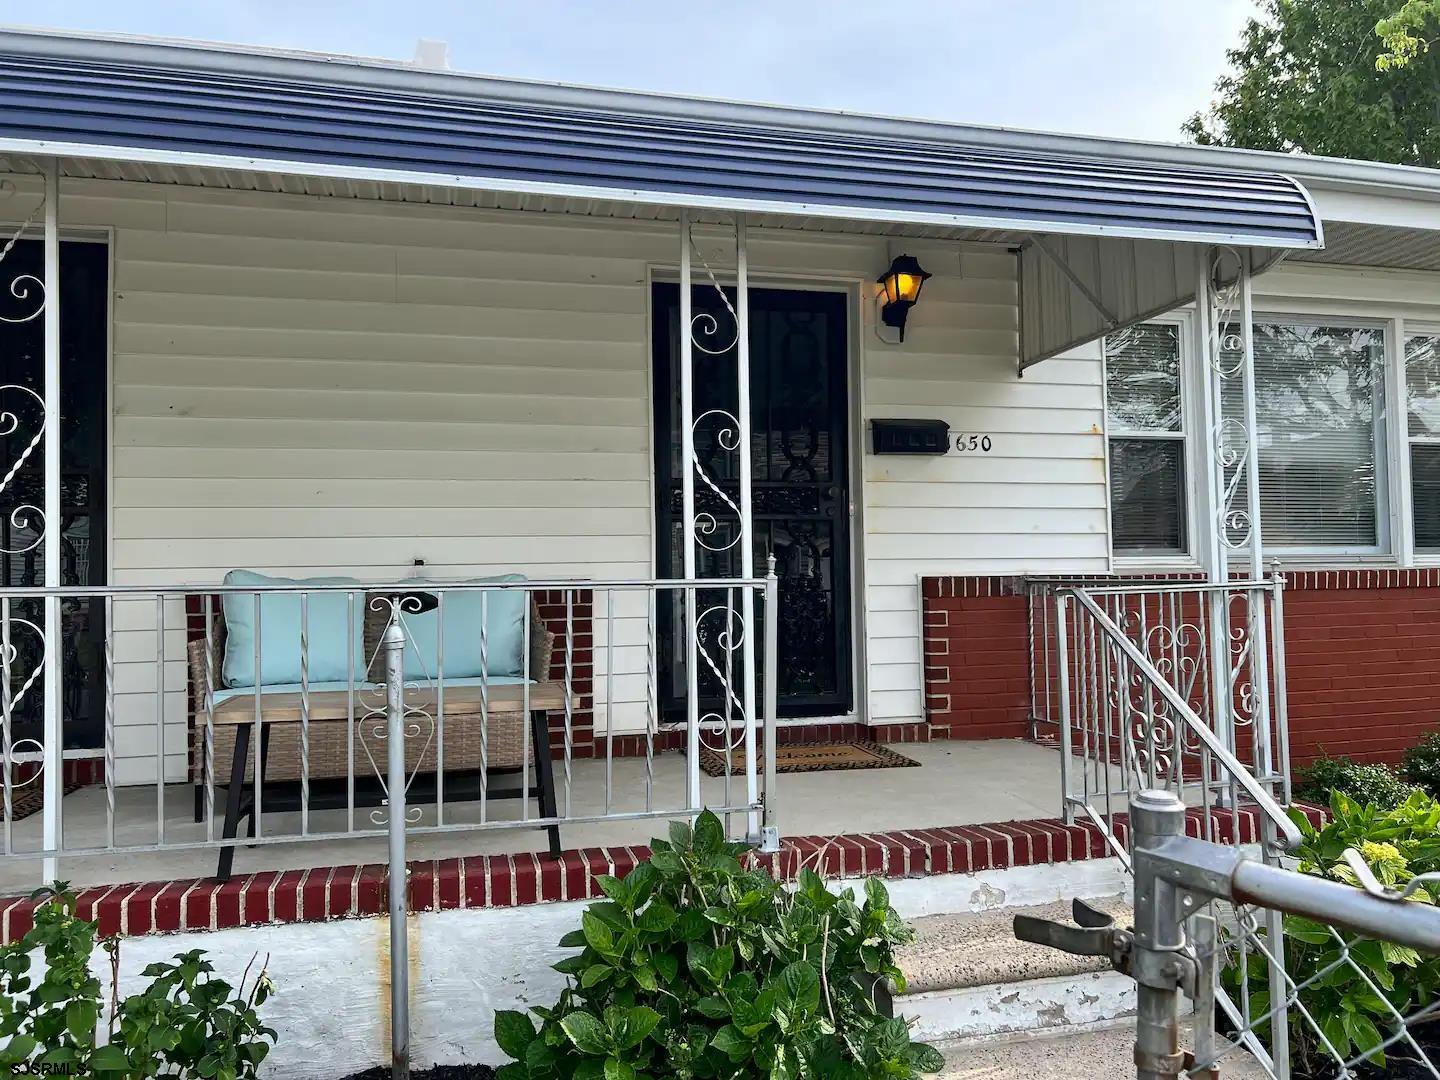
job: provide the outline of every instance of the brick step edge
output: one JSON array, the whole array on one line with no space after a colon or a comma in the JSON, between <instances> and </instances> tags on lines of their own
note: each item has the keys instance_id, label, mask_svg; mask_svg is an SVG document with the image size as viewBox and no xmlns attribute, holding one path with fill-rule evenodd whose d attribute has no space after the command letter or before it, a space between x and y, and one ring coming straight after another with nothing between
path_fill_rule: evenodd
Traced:
<instances>
[{"instance_id":1,"label":"brick step edge","mask_svg":"<svg viewBox=\"0 0 1440 1080\"><path fill-rule=\"evenodd\" d=\"M77 892L79 917L97 921L99 936L130 936L379 916L388 906L387 868L379 863L259 872L222 883L207 878L84 887ZM747 856L783 880L794 880L804 866L831 880L876 875L893 879L964 873L1104 858L1111 854L1102 833L1089 822L1068 825L1056 819L826 836L786 837L779 853ZM409 910L414 913L472 908L500 908L598 898L602 893L595 879L604 874L622 877L650 855L645 845L566 850L558 859L542 853L479 855L409 863ZM36 901L29 896L0 897L0 945L16 941L31 928ZM1236 811L1211 811L1216 837L1230 843L1233 824L1238 820L1241 843L1256 843L1260 834L1255 810L1247 808ZM1187 833L1204 836L1203 812L1192 808L1187 817ZM1117 837L1124 843L1128 825L1122 815L1116 818ZM1323 821L1322 810L1301 806L1311 821Z\"/></svg>"}]
</instances>

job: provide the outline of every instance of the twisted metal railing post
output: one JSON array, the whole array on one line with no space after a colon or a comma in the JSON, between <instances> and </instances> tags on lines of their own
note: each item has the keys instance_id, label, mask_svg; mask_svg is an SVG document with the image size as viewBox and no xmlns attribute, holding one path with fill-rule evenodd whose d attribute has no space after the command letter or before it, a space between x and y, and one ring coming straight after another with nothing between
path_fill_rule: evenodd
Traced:
<instances>
[{"instance_id":1,"label":"twisted metal railing post","mask_svg":"<svg viewBox=\"0 0 1440 1080\"><path fill-rule=\"evenodd\" d=\"M388 866L389 878L391 1028L393 1080L408 1080L410 1072L409 1049L407 898L406 848L406 788L403 662L405 634L396 603L383 633L381 643L385 668L387 735L387 799L389 854Z\"/></svg>"}]
</instances>

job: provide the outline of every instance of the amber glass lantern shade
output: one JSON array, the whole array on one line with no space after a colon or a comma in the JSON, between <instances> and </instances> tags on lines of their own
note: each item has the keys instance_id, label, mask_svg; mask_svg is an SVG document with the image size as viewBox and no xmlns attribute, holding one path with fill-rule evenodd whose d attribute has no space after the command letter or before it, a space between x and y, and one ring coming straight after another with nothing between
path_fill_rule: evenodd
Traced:
<instances>
[{"instance_id":1,"label":"amber glass lantern shade","mask_svg":"<svg viewBox=\"0 0 1440 1080\"><path fill-rule=\"evenodd\" d=\"M895 258L888 269L878 280L883 292L881 314L883 324L898 329L900 342L904 340L904 330L909 311L917 302L924 284L932 275L925 271L913 256L902 255Z\"/></svg>"}]
</instances>

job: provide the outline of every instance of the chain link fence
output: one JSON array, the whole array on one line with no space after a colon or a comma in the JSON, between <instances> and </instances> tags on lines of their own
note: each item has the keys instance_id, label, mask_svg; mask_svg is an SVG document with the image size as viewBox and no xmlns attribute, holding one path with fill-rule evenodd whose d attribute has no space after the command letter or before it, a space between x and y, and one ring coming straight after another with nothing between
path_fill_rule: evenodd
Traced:
<instances>
[{"instance_id":1,"label":"chain link fence","mask_svg":"<svg viewBox=\"0 0 1440 1080\"><path fill-rule=\"evenodd\" d=\"M1436 1078L1440 1075L1440 960L1390 933L1366 936L1338 927L1326 919L1283 913L1283 944L1269 927L1277 910L1256 904L1215 901L1210 916L1220 928L1217 971L1235 1014L1220 1017L1232 1040L1257 1055L1275 1078ZM1360 851L1348 847L1337 864L1355 892L1374 902L1383 916L1387 907L1403 906L1440 923L1427 878L1414 878L1397 890L1381 882Z\"/></svg>"},{"instance_id":2,"label":"chain link fence","mask_svg":"<svg viewBox=\"0 0 1440 1080\"><path fill-rule=\"evenodd\" d=\"M1250 857L1238 849L1184 836L1185 805L1172 794L1149 790L1131 798L1136 925L1119 929L1104 915L1076 901L1074 927L1019 915L1015 923L1016 936L1078 954L1104 956L1138 983L1135 1058L1137 1080L1262 1075L1277 1080L1317 1080L1440 1077L1440 915L1430 890L1440 890L1440 875L1416 876L1398 887L1372 866L1385 844L1337 850L1329 879ZM1188 1040L1181 1022L1187 1005L1191 1013Z\"/></svg>"}]
</instances>

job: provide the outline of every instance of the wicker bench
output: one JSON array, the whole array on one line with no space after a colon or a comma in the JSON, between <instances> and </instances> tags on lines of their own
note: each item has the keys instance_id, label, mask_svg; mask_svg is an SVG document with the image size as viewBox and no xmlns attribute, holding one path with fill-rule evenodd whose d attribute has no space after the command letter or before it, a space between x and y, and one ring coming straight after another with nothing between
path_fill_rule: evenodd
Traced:
<instances>
[{"instance_id":1,"label":"wicker bench","mask_svg":"<svg viewBox=\"0 0 1440 1080\"><path fill-rule=\"evenodd\" d=\"M209 672L220 672L226 627L217 602L209 649L203 636L188 643L191 775L195 786L195 821L204 820L207 722L212 735L215 784L226 788L223 840L237 837L241 820L254 832L255 764L250 744L257 725L261 733L261 812L298 810L307 748L310 808L332 809L350 806L349 779L353 762L355 806L377 806L383 802L383 791L370 763L372 757L383 766L387 748L374 735L377 720L383 721L383 680L378 669L353 691L324 689L309 693L308 748L302 746L302 702L300 693L248 687L226 691L216 685L221 698L208 712ZM436 800L443 789L445 802L470 799L535 797L541 818L558 815L549 742L549 713L566 708L564 685L548 680L555 638L531 603L529 671L541 677L528 685L498 682L485 687L445 682L443 700L443 774L439 734L406 740L406 770L415 778L409 792L412 804ZM407 683L406 705L438 718L441 697L433 685ZM364 655L372 658L386 617L366 609ZM527 748L533 770L527 787L491 787L489 777L524 772ZM234 845L220 850L216 877L228 881L233 863ZM560 854L559 827L547 826L551 855Z\"/></svg>"}]
</instances>

